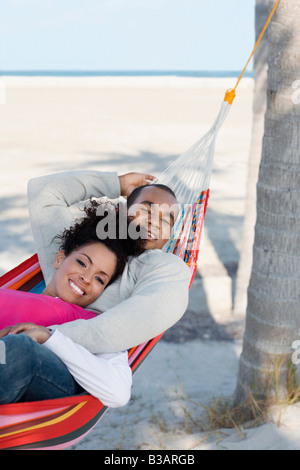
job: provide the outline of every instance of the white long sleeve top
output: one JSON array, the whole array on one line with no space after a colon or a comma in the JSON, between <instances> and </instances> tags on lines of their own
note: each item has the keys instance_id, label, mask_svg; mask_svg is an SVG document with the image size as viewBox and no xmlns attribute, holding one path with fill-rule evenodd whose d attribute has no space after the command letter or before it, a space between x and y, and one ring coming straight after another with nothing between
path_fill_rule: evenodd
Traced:
<instances>
[{"instance_id":1,"label":"white long sleeve top","mask_svg":"<svg viewBox=\"0 0 300 470\"><path fill-rule=\"evenodd\" d=\"M106 406L113 408L125 406L130 399L131 394L132 378L131 370L128 364L128 355L127 351L117 353L97 354L92 354L85 348L80 345L75 343L59 331L55 329L50 337L43 345L58 356L66 366L76 381L89 393L97 398Z\"/></svg>"}]
</instances>

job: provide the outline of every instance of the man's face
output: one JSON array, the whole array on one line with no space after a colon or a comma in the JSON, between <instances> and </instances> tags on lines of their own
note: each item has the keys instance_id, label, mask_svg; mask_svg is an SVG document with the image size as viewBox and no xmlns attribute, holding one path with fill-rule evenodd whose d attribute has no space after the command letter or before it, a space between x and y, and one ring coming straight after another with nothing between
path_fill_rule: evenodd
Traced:
<instances>
[{"instance_id":1,"label":"man's face","mask_svg":"<svg viewBox=\"0 0 300 470\"><path fill-rule=\"evenodd\" d=\"M150 186L143 189L128 210L128 214L133 220L134 225L140 227L141 232L140 237L146 240L145 249L161 249L170 238L171 230L177 217L179 209L177 202L173 195L163 189L155 187L155 185Z\"/></svg>"}]
</instances>

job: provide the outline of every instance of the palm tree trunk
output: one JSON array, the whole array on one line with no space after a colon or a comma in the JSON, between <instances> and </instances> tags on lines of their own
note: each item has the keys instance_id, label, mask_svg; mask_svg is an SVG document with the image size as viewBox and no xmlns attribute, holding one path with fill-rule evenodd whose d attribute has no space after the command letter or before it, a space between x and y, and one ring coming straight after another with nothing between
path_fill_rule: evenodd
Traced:
<instances>
[{"instance_id":1,"label":"palm tree trunk","mask_svg":"<svg viewBox=\"0 0 300 470\"><path fill-rule=\"evenodd\" d=\"M264 120L265 116L267 99L266 100L268 60L268 29L267 29L254 56L254 85L253 116L251 145L248 160L247 191L246 196L245 213L242 244L237 276L233 310L235 315L245 315L247 304L247 290L250 278L252 262L252 255L254 239L254 229L256 217L256 187L262 151L262 143L264 131ZM256 0L255 13L255 31L256 41L263 28L269 16L268 0Z\"/></svg>"},{"instance_id":2,"label":"palm tree trunk","mask_svg":"<svg viewBox=\"0 0 300 470\"><path fill-rule=\"evenodd\" d=\"M246 320L246 327L235 398L238 403L246 401L249 388L256 397L265 398L268 394L287 397L288 389L288 362L291 358L291 347L293 342L300 339L300 105L293 98L294 91L293 83L300 78L300 0L282 0L269 27L269 37L267 101L262 157L257 188L257 215L253 256L253 262L249 287ZM277 369L282 360L287 360L278 373ZM275 0L270 0L271 7L275 4Z\"/></svg>"}]
</instances>

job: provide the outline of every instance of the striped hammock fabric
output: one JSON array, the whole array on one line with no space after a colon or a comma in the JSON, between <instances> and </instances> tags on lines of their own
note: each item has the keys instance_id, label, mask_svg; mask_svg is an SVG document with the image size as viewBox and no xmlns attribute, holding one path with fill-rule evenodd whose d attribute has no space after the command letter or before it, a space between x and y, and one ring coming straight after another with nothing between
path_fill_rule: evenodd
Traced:
<instances>
[{"instance_id":1,"label":"striped hammock fabric","mask_svg":"<svg viewBox=\"0 0 300 470\"><path fill-rule=\"evenodd\" d=\"M88 394L84 394L71 397L33 402L0 405L0 449L9 449L13 450L22 449L63 449L72 446L90 432L103 415L108 410L99 400ZM181 206L181 212L176 222L166 251L181 257L191 269L191 284L196 272L201 235L209 196L209 186L216 136L229 110L230 103L224 101L217 119L209 132L189 150L175 161L158 180L159 183L169 185L174 191ZM0 288L15 289L28 292L41 293L45 286L37 255L35 255L0 278ZM129 363L134 374L161 337L161 335L129 351Z\"/></svg>"}]
</instances>

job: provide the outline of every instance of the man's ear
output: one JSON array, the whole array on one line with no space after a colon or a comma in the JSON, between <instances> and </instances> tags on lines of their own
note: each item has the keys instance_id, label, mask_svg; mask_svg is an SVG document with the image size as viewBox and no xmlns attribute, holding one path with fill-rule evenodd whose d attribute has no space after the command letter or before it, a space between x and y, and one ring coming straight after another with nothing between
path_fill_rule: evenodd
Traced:
<instances>
[{"instance_id":1,"label":"man's ear","mask_svg":"<svg viewBox=\"0 0 300 470\"><path fill-rule=\"evenodd\" d=\"M58 269L61 263L65 257L65 253L64 250L61 250L56 254L53 265L55 269Z\"/></svg>"}]
</instances>

